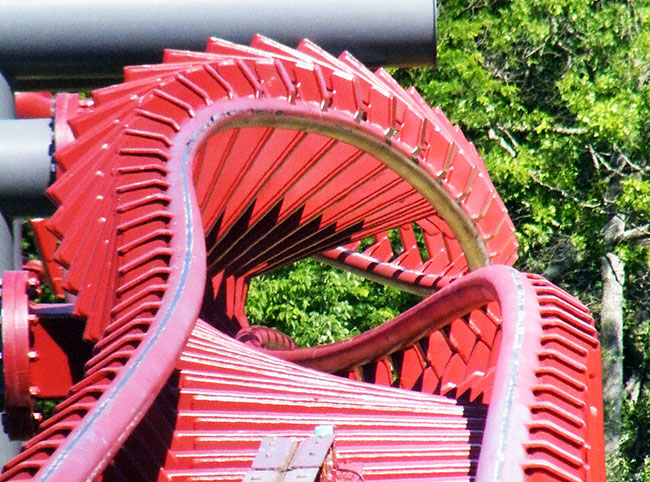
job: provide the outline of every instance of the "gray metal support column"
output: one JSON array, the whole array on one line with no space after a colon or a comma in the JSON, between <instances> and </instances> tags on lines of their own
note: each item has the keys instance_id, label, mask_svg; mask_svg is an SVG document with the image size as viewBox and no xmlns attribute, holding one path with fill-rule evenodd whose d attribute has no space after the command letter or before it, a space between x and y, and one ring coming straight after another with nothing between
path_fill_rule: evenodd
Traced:
<instances>
[{"instance_id":1,"label":"gray metal support column","mask_svg":"<svg viewBox=\"0 0 650 482\"><path fill-rule=\"evenodd\" d=\"M18 270L22 269L23 264L22 253L22 241L21 243L23 232L23 226L21 218L14 218L12 222L12 234L14 242L13 245L13 270Z\"/></svg>"},{"instance_id":2,"label":"gray metal support column","mask_svg":"<svg viewBox=\"0 0 650 482\"><path fill-rule=\"evenodd\" d=\"M121 75L122 65L160 62L163 48L203 50L210 35L246 45L257 32L287 45L294 46L303 38L307 37L335 55L346 49L367 65L398 65L433 64L436 54L436 5L434 0L276 0L125 0L117 1L95 0L32 0L26 1L0 0L0 71L11 76L15 88L37 89L41 87L52 89L57 85L69 87L105 80L114 83Z\"/></svg>"},{"instance_id":3,"label":"gray metal support column","mask_svg":"<svg viewBox=\"0 0 650 482\"><path fill-rule=\"evenodd\" d=\"M50 184L53 166L51 154L53 135L50 119L15 119L15 108L11 89L7 81L0 74L0 277L5 270L21 269L20 248L20 217L42 217L52 214L54 207L45 194L45 190Z\"/></svg>"},{"instance_id":4,"label":"gray metal support column","mask_svg":"<svg viewBox=\"0 0 650 482\"><path fill-rule=\"evenodd\" d=\"M8 270L14 269L14 245L12 231L11 221L7 219L0 208L0 280L3 273ZM0 72L0 119L11 119L15 117L15 110L14 97L9 84ZM11 441L8 436L4 431L0 430L0 463L3 464L20 453L21 441ZM2 305L0 297L0 310Z\"/></svg>"},{"instance_id":5,"label":"gray metal support column","mask_svg":"<svg viewBox=\"0 0 650 482\"><path fill-rule=\"evenodd\" d=\"M0 121L0 184L0 211L10 217L45 217L53 213L54 207L45 194L45 190L51 183L53 169L51 152L53 139L53 135L50 119L6 119Z\"/></svg>"},{"instance_id":6,"label":"gray metal support column","mask_svg":"<svg viewBox=\"0 0 650 482\"><path fill-rule=\"evenodd\" d=\"M0 279L5 270L13 269L13 242L10 221L0 207ZM9 84L0 72L0 119L11 119L15 118L15 106L13 93ZM1 177L5 177L4 172Z\"/></svg>"},{"instance_id":7,"label":"gray metal support column","mask_svg":"<svg viewBox=\"0 0 650 482\"><path fill-rule=\"evenodd\" d=\"M13 269L13 242L12 229L10 223L0 211L0 278L4 272Z\"/></svg>"}]
</instances>

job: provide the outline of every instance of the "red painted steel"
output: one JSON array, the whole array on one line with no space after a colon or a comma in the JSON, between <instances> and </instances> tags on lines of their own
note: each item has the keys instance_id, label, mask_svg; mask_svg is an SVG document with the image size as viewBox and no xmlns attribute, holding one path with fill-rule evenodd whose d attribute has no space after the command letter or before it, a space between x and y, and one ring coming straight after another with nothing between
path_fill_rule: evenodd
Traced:
<instances>
[{"instance_id":1,"label":"red painted steel","mask_svg":"<svg viewBox=\"0 0 650 482\"><path fill-rule=\"evenodd\" d=\"M93 92L91 101L68 95L56 96L58 179L48 192L60 207L46 226L60 240L51 258L63 269L62 288L75 298L73 315L86 319L84 338L96 344L83 376L18 457L6 465L0 480L241 480L250 466L263 436L308 438L320 424L334 425L338 480L406 480L522 480L601 481L604 473L598 342L585 307L543 280L490 264L516 260L514 229L475 149L438 109L430 109L412 88L404 92L384 70L370 72L346 52L336 59L306 40L294 50L257 35L249 48L211 38L206 53L167 51L162 65L125 68L125 83ZM424 294L440 289L411 311L359 337L331 346L275 352L283 360L259 350L294 347L289 337L247 325L244 308L249 278L312 254L387 284ZM300 367L295 362L345 376L339 377Z\"/></svg>"},{"instance_id":2,"label":"red painted steel","mask_svg":"<svg viewBox=\"0 0 650 482\"><path fill-rule=\"evenodd\" d=\"M3 348L2 357L5 391L5 429L11 438L24 438L33 434L36 424L34 416L34 404L30 390L31 386L30 373L30 352L28 300L28 272L6 272L2 278L2 332Z\"/></svg>"},{"instance_id":3,"label":"red painted steel","mask_svg":"<svg viewBox=\"0 0 650 482\"><path fill-rule=\"evenodd\" d=\"M253 350L227 337L204 322L199 320L177 366L178 371L168 383L168 394L158 399L106 472L110 480L241 480L253 461L262 438L268 436L303 439L313 435L316 427L325 424L334 425L335 445L338 468L360 470L366 480L428 480L453 477L466 480L469 473L475 470L486 408L480 405L472 407L448 398L360 383L306 369ZM171 417L166 425L174 428L173 436L159 429L155 438L150 431L162 416ZM142 444L153 438L159 450L145 451ZM141 457L136 464L128 455L136 453ZM149 471L157 467L159 471L152 477Z\"/></svg>"},{"instance_id":4,"label":"red painted steel","mask_svg":"<svg viewBox=\"0 0 650 482\"><path fill-rule=\"evenodd\" d=\"M57 238L46 227L47 219L31 219L30 223L34 236L36 246L38 248L40 257L43 263L44 273L48 282L57 298L64 299L65 295L62 287L64 272L63 267L54 261L54 254L56 250L58 242Z\"/></svg>"},{"instance_id":5,"label":"red painted steel","mask_svg":"<svg viewBox=\"0 0 650 482\"><path fill-rule=\"evenodd\" d=\"M81 321L73 319L67 316L42 316L43 312L58 306L41 305L38 309L34 309L29 333L30 337L30 394L42 398L64 398L75 381L79 381L83 372L83 364L87 360L90 350L82 341L81 336L83 327Z\"/></svg>"},{"instance_id":6,"label":"red painted steel","mask_svg":"<svg viewBox=\"0 0 650 482\"><path fill-rule=\"evenodd\" d=\"M40 283L37 274L40 262L31 261L24 267L30 269L17 272L5 272L2 281L2 328L3 350L2 356L5 385L5 430L12 439L25 439L34 435L42 415L34 410L35 398L64 398L71 386L82 378L84 362L88 359L91 348L82 342L83 320L71 318L68 313L68 304L35 304L29 301L40 294Z\"/></svg>"},{"instance_id":7,"label":"red painted steel","mask_svg":"<svg viewBox=\"0 0 650 482\"><path fill-rule=\"evenodd\" d=\"M390 385L445 394L454 389L456 398L481 399L490 405L482 447L477 480L524 480L524 475L532 478L548 476L564 480L603 480L604 444L601 432L602 419L600 347L592 319L583 305L539 276L520 274L509 268L494 266L468 275L388 323L348 340L327 346L273 353L277 356L314 369L330 372L351 371L351 378L376 383L378 372L386 367L395 375ZM448 345L446 355L437 347L432 351L431 343L440 345L442 339ZM489 345L482 343L484 335L493 340ZM476 322L490 327L481 331ZM490 357L490 351L498 352L498 357Z\"/></svg>"},{"instance_id":8,"label":"red painted steel","mask_svg":"<svg viewBox=\"0 0 650 482\"><path fill-rule=\"evenodd\" d=\"M51 92L19 92L15 94L16 117L21 118L49 118L53 116L53 96Z\"/></svg>"}]
</instances>

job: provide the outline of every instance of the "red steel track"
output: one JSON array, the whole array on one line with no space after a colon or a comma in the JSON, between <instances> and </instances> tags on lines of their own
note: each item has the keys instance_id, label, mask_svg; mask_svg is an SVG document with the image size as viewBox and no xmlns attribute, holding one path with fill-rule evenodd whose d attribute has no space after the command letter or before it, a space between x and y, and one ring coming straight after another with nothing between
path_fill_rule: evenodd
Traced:
<instances>
[{"instance_id":1,"label":"red steel track","mask_svg":"<svg viewBox=\"0 0 650 482\"><path fill-rule=\"evenodd\" d=\"M76 296L74 314L87 319L84 337L96 344L83 376L19 456L7 464L0 480L243 480L264 436L305 438L320 424L333 425L339 480L452 480L525 480L604 481L599 344L590 315L581 304L541 278L492 264L512 264L516 258L515 231L475 149L438 109L430 109L412 88L405 91L384 71L370 72L346 52L336 59L306 40L295 51L259 36L247 48L211 38L206 53L167 51L162 65L125 68L125 83L93 92L91 101L79 102L76 96L58 96L56 125L68 121L75 139L67 145L60 139L55 156L61 173L48 193L60 206L46 227L60 239L55 254L44 251L54 280L54 262L64 269L63 288ZM264 329L249 327L243 310L249 278L310 255L385 283L431 297L390 322L350 340L323 347L266 352L259 347L277 345L293 348L289 339ZM403 249L395 255L388 235L397 228Z\"/></svg>"}]
</instances>

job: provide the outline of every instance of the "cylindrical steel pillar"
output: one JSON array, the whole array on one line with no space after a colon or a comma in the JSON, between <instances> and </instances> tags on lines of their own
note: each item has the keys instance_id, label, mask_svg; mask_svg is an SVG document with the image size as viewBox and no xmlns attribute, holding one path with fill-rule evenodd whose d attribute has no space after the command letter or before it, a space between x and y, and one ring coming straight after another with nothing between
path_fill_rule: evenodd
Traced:
<instances>
[{"instance_id":1,"label":"cylindrical steel pillar","mask_svg":"<svg viewBox=\"0 0 650 482\"><path fill-rule=\"evenodd\" d=\"M12 217L28 216L33 217L45 217L53 212L54 207L45 194L45 190L51 182L52 170L52 159L51 152L53 137L51 125L51 119L6 119L0 121L0 196L0 211L6 215Z\"/></svg>"},{"instance_id":2,"label":"cylindrical steel pillar","mask_svg":"<svg viewBox=\"0 0 650 482\"><path fill-rule=\"evenodd\" d=\"M26 1L0 0L0 71L12 78L14 87L19 89L44 87L55 88L56 84L81 85L88 82L101 83L111 82L120 76L122 65L160 62L163 48L202 50L209 36L214 36L246 45L257 32L289 45L295 45L303 38L307 37L335 55L346 49L367 65L409 65L434 63L436 51L436 13L435 0L411 0L404 2L389 0L160 0L123 0L115 3L102 0L32 0Z\"/></svg>"},{"instance_id":3,"label":"cylindrical steel pillar","mask_svg":"<svg viewBox=\"0 0 650 482\"><path fill-rule=\"evenodd\" d=\"M3 212L0 205L0 279L4 272L13 268L13 247L12 230L9 221ZM13 94L10 85L0 72L0 119L13 119L15 116L15 107ZM7 176L3 173L1 177Z\"/></svg>"},{"instance_id":4,"label":"cylindrical steel pillar","mask_svg":"<svg viewBox=\"0 0 650 482\"><path fill-rule=\"evenodd\" d=\"M9 221L5 217L1 211L0 214L0 278L5 271L13 270L13 261L14 256L13 251L13 242L12 229Z\"/></svg>"},{"instance_id":5,"label":"cylindrical steel pillar","mask_svg":"<svg viewBox=\"0 0 650 482\"><path fill-rule=\"evenodd\" d=\"M15 269L14 265L16 253L14 239L12 233L12 222L5 216L0 206L0 281L4 272L10 270ZM0 72L0 119L11 119L15 117L15 107L13 94L10 85ZM11 441L5 432L0 429L0 463L4 463L17 455L20 451L22 441ZM1 323L2 303L2 298L0 297L0 321ZM1 173L0 178L4 177L4 173ZM1 296L1 280L0 282L0 294Z\"/></svg>"}]
</instances>

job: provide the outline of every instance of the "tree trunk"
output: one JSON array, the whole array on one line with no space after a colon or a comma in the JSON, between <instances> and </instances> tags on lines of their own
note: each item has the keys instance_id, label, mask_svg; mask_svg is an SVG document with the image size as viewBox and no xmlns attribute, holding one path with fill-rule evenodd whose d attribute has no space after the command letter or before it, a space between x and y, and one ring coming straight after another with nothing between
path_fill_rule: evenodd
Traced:
<instances>
[{"instance_id":1,"label":"tree trunk","mask_svg":"<svg viewBox=\"0 0 650 482\"><path fill-rule=\"evenodd\" d=\"M624 263L616 254L609 252L601 259L601 272L603 287L602 295L600 340L602 348L603 376L603 389L606 451L608 455L614 454L618 447L621 429L621 407L623 392L623 304Z\"/></svg>"}]
</instances>

